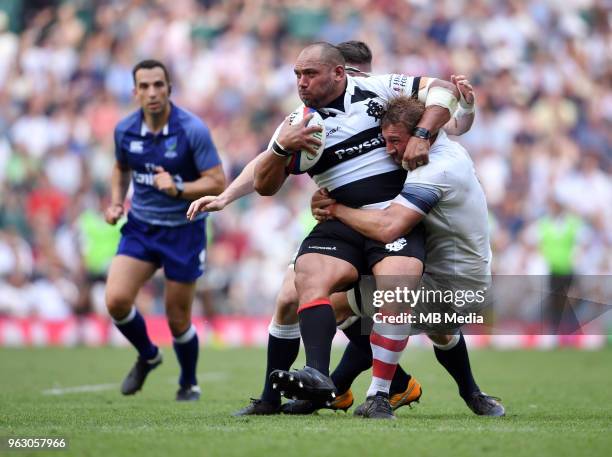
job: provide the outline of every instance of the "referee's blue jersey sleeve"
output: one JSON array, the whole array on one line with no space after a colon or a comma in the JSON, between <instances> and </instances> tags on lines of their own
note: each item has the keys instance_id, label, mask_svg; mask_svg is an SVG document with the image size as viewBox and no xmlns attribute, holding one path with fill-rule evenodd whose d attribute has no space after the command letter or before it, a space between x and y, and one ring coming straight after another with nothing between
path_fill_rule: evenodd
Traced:
<instances>
[{"instance_id":1,"label":"referee's blue jersey sleeve","mask_svg":"<svg viewBox=\"0 0 612 457\"><path fill-rule=\"evenodd\" d=\"M208 127L199 119L194 116L184 126L188 140L194 155L194 160L199 171L202 172L218 165L221 163L217 150L212 140Z\"/></svg>"}]
</instances>

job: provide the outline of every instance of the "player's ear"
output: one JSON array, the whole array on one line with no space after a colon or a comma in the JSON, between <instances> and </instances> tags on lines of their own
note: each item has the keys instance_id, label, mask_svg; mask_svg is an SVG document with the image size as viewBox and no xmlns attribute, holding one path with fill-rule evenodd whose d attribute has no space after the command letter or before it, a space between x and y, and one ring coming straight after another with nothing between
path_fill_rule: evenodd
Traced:
<instances>
[{"instance_id":1,"label":"player's ear","mask_svg":"<svg viewBox=\"0 0 612 457\"><path fill-rule=\"evenodd\" d=\"M345 69L343 65L337 65L334 69L334 73L335 79L340 80L344 77L345 73Z\"/></svg>"},{"instance_id":2,"label":"player's ear","mask_svg":"<svg viewBox=\"0 0 612 457\"><path fill-rule=\"evenodd\" d=\"M168 94L170 95L172 91L172 84L169 84L168 87Z\"/></svg>"}]
</instances>

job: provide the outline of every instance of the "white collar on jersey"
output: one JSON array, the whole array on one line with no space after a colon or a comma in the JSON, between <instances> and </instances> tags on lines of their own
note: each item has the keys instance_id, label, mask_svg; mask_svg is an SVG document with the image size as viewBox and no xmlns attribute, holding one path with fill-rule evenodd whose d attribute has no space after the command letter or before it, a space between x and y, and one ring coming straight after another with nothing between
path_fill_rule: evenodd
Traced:
<instances>
[{"instance_id":1,"label":"white collar on jersey","mask_svg":"<svg viewBox=\"0 0 612 457\"><path fill-rule=\"evenodd\" d=\"M346 93L347 93L352 96L354 94L355 90L355 81L353 76L347 75L347 84Z\"/></svg>"},{"instance_id":2,"label":"white collar on jersey","mask_svg":"<svg viewBox=\"0 0 612 457\"><path fill-rule=\"evenodd\" d=\"M140 133L142 137L146 136L146 134L150 131L144 120L143 120L141 124L141 129ZM165 136L167 136L169 132L169 123L166 123L163 128L161 133Z\"/></svg>"}]
</instances>

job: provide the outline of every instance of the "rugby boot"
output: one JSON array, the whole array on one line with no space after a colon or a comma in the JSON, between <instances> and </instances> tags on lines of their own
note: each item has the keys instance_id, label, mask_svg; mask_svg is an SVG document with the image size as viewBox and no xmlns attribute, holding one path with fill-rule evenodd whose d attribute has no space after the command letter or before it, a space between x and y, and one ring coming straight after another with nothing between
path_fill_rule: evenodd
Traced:
<instances>
[{"instance_id":1,"label":"rugby boot","mask_svg":"<svg viewBox=\"0 0 612 457\"><path fill-rule=\"evenodd\" d=\"M237 417L241 416L254 415L272 415L281 413L281 408L280 404L277 404L260 399L251 398L250 404L243 408L233 413L232 415Z\"/></svg>"},{"instance_id":2,"label":"rugby boot","mask_svg":"<svg viewBox=\"0 0 612 457\"><path fill-rule=\"evenodd\" d=\"M353 405L354 401L353 395L350 389L343 394L339 395L332 401L330 406L327 406L323 403L316 403L310 400L293 400L286 403L281 406L281 410L284 414L301 415L306 415L311 414L322 408L330 409L336 411L341 410L345 412Z\"/></svg>"},{"instance_id":3,"label":"rugby boot","mask_svg":"<svg viewBox=\"0 0 612 457\"><path fill-rule=\"evenodd\" d=\"M199 400L201 393L200 387L197 385L190 385L188 386L181 386L179 390L177 391L176 396L176 401L195 401Z\"/></svg>"},{"instance_id":4,"label":"rugby boot","mask_svg":"<svg viewBox=\"0 0 612 457\"><path fill-rule=\"evenodd\" d=\"M482 416L487 416L498 417L505 416L505 407L500 403L501 399L496 397L490 396L480 391L473 393L468 399L464 399L468 407L476 414Z\"/></svg>"},{"instance_id":5,"label":"rugby boot","mask_svg":"<svg viewBox=\"0 0 612 457\"><path fill-rule=\"evenodd\" d=\"M316 369L307 366L300 370L287 371L283 370L275 370L270 375L270 379L273 389L280 391L281 395L288 399L297 400L310 400L317 404L322 404L329 407L336 397L334 384L330 377L324 375Z\"/></svg>"},{"instance_id":6,"label":"rugby boot","mask_svg":"<svg viewBox=\"0 0 612 457\"><path fill-rule=\"evenodd\" d=\"M365 402L357 407L353 415L373 419L386 419L395 420L396 418L394 414L387 395L385 394L378 393L375 395L367 397Z\"/></svg>"},{"instance_id":7,"label":"rugby boot","mask_svg":"<svg viewBox=\"0 0 612 457\"><path fill-rule=\"evenodd\" d=\"M141 389L149 373L162 363L162 354L158 349L158 353L155 358L148 360L139 357L122 383L121 392L124 395L132 395Z\"/></svg>"},{"instance_id":8,"label":"rugby boot","mask_svg":"<svg viewBox=\"0 0 612 457\"><path fill-rule=\"evenodd\" d=\"M411 378L405 391L398 393L390 393L390 397L389 402L394 411L401 407L405 405L411 406L411 403L416 402L418 403L422 394L422 388L419 382L415 379Z\"/></svg>"}]
</instances>

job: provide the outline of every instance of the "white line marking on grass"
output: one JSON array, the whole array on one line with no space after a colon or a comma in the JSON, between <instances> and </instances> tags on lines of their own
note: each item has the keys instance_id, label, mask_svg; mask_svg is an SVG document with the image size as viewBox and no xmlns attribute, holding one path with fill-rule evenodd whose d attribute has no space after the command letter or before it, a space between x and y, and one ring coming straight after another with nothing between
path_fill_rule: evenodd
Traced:
<instances>
[{"instance_id":1,"label":"white line marking on grass","mask_svg":"<svg viewBox=\"0 0 612 457\"><path fill-rule=\"evenodd\" d=\"M118 387L118 383L108 384L86 385L61 388L55 388L49 389L42 391L43 395L61 395L73 393L96 392L114 389Z\"/></svg>"},{"instance_id":2,"label":"white line marking on grass","mask_svg":"<svg viewBox=\"0 0 612 457\"><path fill-rule=\"evenodd\" d=\"M68 387L59 387L48 389L42 391L42 395L62 395L76 393L98 392L115 389L119 387L118 383L86 385ZM203 382L221 382L229 378L227 372L206 372L206 373L197 373L198 378ZM176 383L176 377L168 378L168 382L172 383Z\"/></svg>"}]
</instances>

